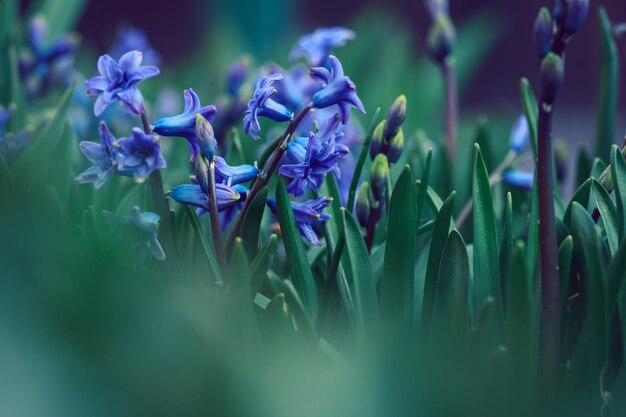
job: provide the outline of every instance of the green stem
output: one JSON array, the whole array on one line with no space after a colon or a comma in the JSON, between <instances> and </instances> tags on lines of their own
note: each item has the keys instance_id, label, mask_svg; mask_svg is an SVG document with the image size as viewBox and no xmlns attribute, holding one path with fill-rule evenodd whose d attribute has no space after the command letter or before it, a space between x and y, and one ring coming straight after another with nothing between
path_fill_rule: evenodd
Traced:
<instances>
[{"instance_id":1,"label":"green stem","mask_svg":"<svg viewBox=\"0 0 626 417\"><path fill-rule=\"evenodd\" d=\"M228 252L232 246L234 239L240 235L244 218L253 200L260 190L268 184L273 174L277 168L286 150L286 146L293 134L304 118L312 108L310 104L300 112L297 118L291 122L279 141L279 146L277 146L263 166L262 171L257 178L248 194L243 206L237 218L226 245Z\"/></svg>"},{"instance_id":2,"label":"green stem","mask_svg":"<svg viewBox=\"0 0 626 417\"><path fill-rule=\"evenodd\" d=\"M228 282L228 265L221 236L221 228L217 203L216 192L215 169L215 165L214 161L209 161L208 175L209 183L209 211L213 241L223 281Z\"/></svg>"}]
</instances>

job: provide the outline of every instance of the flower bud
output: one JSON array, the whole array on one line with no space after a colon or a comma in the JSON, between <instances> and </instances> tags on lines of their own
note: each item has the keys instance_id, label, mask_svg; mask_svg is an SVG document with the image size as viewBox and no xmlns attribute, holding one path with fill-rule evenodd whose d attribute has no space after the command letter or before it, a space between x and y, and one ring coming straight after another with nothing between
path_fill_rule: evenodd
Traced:
<instances>
[{"instance_id":1,"label":"flower bud","mask_svg":"<svg viewBox=\"0 0 626 417\"><path fill-rule=\"evenodd\" d=\"M562 58L551 52L543 59L540 76L541 80L541 96L542 102L548 105L552 105L556 99L562 83L564 74L564 68Z\"/></svg>"},{"instance_id":2,"label":"flower bud","mask_svg":"<svg viewBox=\"0 0 626 417\"><path fill-rule=\"evenodd\" d=\"M201 156L196 158L194 162L194 170L195 178L198 184L204 193L209 193L208 165L204 157Z\"/></svg>"},{"instance_id":3,"label":"flower bud","mask_svg":"<svg viewBox=\"0 0 626 417\"><path fill-rule=\"evenodd\" d=\"M528 172L513 170L509 170L504 173L503 178L504 182L508 185L512 187L527 190L531 190L533 186L534 179L534 175L532 172Z\"/></svg>"},{"instance_id":4,"label":"flower bud","mask_svg":"<svg viewBox=\"0 0 626 417\"><path fill-rule=\"evenodd\" d=\"M373 161L378 153L384 152L385 139L384 135L386 123L385 119L378 124L373 133L372 138L370 145L370 156Z\"/></svg>"},{"instance_id":5,"label":"flower bud","mask_svg":"<svg viewBox=\"0 0 626 417\"><path fill-rule=\"evenodd\" d=\"M209 160L213 159L215 155L215 151L217 144L213 128L209 121L205 117L198 113L196 115L196 122L195 126L196 140L202 155Z\"/></svg>"},{"instance_id":6,"label":"flower bud","mask_svg":"<svg viewBox=\"0 0 626 417\"><path fill-rule=\"evenodd\" d=\"M564 18L563 27L563 31L567 34L573 34L577 32L580 28L584 22L587 16L589 8L589 0L571 0L567 3L566 12Z\"/></svg>"},{"instance_id":7,"label":"flower bud","mask_svg":"<svg viewBox=\"0 0 626 417\"><path fill-rule=\"evenodd\" d=\"M546 7L542 7L535 21L534 28L534 36L536 51L540 59L542 59L550 52L553 30L552 17L549 11Z\"/></svg>"},{"instance_id":8,"label":"flower bud","mask_svg":"<svg viewBox=\"0 0 626 417\"><path fill-rule=\"evenodd\" d=\"M374 160L372 164L371 171L371 188L376 201L380 201L383 199L388 180L389 172L389 165L387 157L383 154L378 154Z\"/></svg>"},{"instance_id":9,"label":"flower bud","mask_svg":"<svg viewBox=\"0 0 626 417\"><path fill-rule=\"evenodd\" d=\"M238 59L231 65L228 71L227 76L227 90L229 94L235 97L237 96L241 87L245 81L247 77L250 70L250 59L246 56Z\"/></svg>"},{"instance_id":10,"label":"flower bud","mask_svg":"<svg viewBox=\"0 0 626 417\"><path fill-rule=\"evenodd\" d=\"M402 128L400 128L396 135L392 138L390 142L387 154L390 164L396 163L402 154L404 147L404 136Z\"/></svg>"},{"instance_id":11,"label":"flower bud","mask_svg":"<svg viewBox=\"0 0 626 417\"><path fill-rule=\"evenodd\" d=\"M522 152L526 146L529 141L530 137L530 133L528 127L528 123L525 115L521 114L518 118L513 127L511 133L510 137L509 146L510 150L518 154Z\"/></svg>"},{"instance_id":12,"label":"flower bud","mask_svg":"<svg viewBox=\"0 0 626 417\"><path fill-rule=\"evenodd\" d=\"M359 188L356 200L356 212L357 218L361 226L366 227L369 221L371 205L371 190L368 182L363 182Z\"/></svg>"},{"instance_id":13,"label":"flower bud","mask_svg":"<svg viewBox=\"0 0 626 417\"><path fill-rule=\"evenodd\" d=\"M391 138L396 135L401 126L404 122L406 118L407 106L406 98L403 94L395 100L386 116L386 120L387 122L385 130L385 138Z\"/></svg>"},{"instance_id":14,"label":"flower bud","mask_svg":"<svg viewBox=\"0 0 626 417\"><path fill-rule=\"evenodd\" d=\"M454 26L451 20L447 14L440 14L435 17L427 35L426 48L431 58L436 61L442 63L451 53L453 49L456 35Z\"/></svg>"}]
</instances>

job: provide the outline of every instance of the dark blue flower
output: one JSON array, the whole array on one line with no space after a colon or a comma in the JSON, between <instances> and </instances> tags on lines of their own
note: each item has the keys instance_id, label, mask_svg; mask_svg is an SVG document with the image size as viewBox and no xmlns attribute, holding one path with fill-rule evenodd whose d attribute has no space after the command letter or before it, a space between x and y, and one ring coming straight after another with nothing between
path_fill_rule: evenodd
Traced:
<instances>
[{"instance_id":1,"label":"dark blue flower","mask_svg":"<svg viewBox=\"0 0 626 417\"><path fill-rule=\"evenodd\" d=\"M428 11L431 18L435 18L438 15L443 13L446 14L448 13L448 0L426 0L426 7Z\"/></svg>"},{"instance_id":2,"label":"dark blue flower","mask_svg":"<svg viewBox=\"0 0 626 417\"><path fill-rule=\"evenodd\" d=\"M192 160L195 160L197 154L201 151L200 146L196 138L196 115L199 114L210 123L213 120L217 111L215 106L211 105L202 107L198 96L191 88L184 90L184 99L185 103L183 112L179 115L163 118L157 121L153 127L154 132L164 136L177 136L185 138L188 143Z\"/></svg>"},{"instance_id":3,"label":"dark blue flower","mask_svg":"<svg viewBox=\"0 0 626 417\"><path fill-rule=\"evenodd\" d=\"M296 196L304 195L307 185L314 190L319 189L323 182L325 174L331 171L339 178L340 176L338 165L339 160L349 153L349 149L344 145L335 142L342 134L337 131L340 117L338 114L326 121L320 130L315 134L311 134L308 141L304 158L296 163L283 165L279 169L280 174L291 179L291 181L287 187L287 191ZM292 149L290 155L291 159L297 157L296 151Z\"/></svg>"},{"instance_id":4,"label":"dark blue flower","mask_svg":"<svg viewBox=\"0 0 626 417\"><path fill-rule=\"evenodd\" d=\"M260 171L257 167L247 164L236 166L231 166L222 158L216 155L215 160L215 168L216 182L231 185L231 186L249 181L257 177Z\"/></svg>"},{"instance_id":5,"label":"dark blue flower","mask_svg":"<svg viewBox=\"0 0 626 417\"><path fill-rule=\"evenodd\" d=\"M524 148L528 143L530 138L530 135L528 127L528 123L526 118L523 114L519 116L514 125L511 132L509 144L510 150L518 154L522 152Z\"/></svg>"},{"instance_id":6,"label":"dark blue flower","mask_svg":"<svg viewBox=\"0 0 626 417\"><path fill-rule=\"evenodd\" d=\"M27 93L30 99L43 94L50 88L57 84L67 84L71 79L73 72L71 68L72 62L72 55L80 40L76 36L69 34L60 35L51 42L48 42L48 26L46 20L40 16L36 16L29 24L27 34L27 44L29 49L20 54L18 63L21 77L25 85Z\"/></svg>"},{"instance_id":7,"label":"dark blue flower","mask_svg":"<svg viewBox=\"0 0 626 417\"><path fill-rule=\"evenodd\" d=\"M356 92L356 87L349 77L345 76L341 63L334 55L329 56L331 71L323 67L312 68L310 71L312 77L323 82L324 87L313 96L312 101L313 108L324 108L338 104L343 124L347 123L349 116L349 109L353 107L357 108L360 112L365 113L364 107Z\"/></svg>"},{"instance_id":8,"label":"dark blue flower","mask_svg":"<svg viewBox=\"0 0 626 417\"><path fill-rule=\"evenodd\" d=\"M303 65L295 65L287 71L274 63L270 63L263 70L267 74L279 73L283 75L282 79L276 80L273 84L277 91L272 97L272 99L290 109L297 111L302 109L309 104L313 95L322 88L322 84L317 80L312 79L309 75L308 68Z\"/></svg>"},{"instance_id":9,"label":"dark blue flower","mask_svg":"<svg viewBox=\"0 0 626 417\"><path fill-rule=\"evenodd\" d=\"M240 200L236 204L226 207L221 213L221 228L224 229L231 223L237 213L240 211L244 204L247 197L248 189L247 187L240 185L234 185L232 188L240 194ZM205 209L197 209L198 216L199 215L206 213Z\"/></svg>"},{"instance_id":10,"label":"dark blue flower","mask_svg":"<svg viewBox=\"0 0 626 417\"><path fill-rule=\"evenodd\" d=\"M503 179L505 183L511 186L516 188L520 188L526 190L531 190L533 186L534 180L534 175L532 172L528 172L513 170L507 170L503 175Z\"/></svg>"},{"instance_id":11,"label":"dark blue flower","mask_svg":"<svg viewBox=\"0 0 626 417\"><path fill-rule=\"evenodd\" d=\"M209 211L209 197L208 193L204 192L199 184L184 184L176 186L166 194L179 203L190 205L201 209L205 211ZM236 204L245 197L233 187L223 184L216 184L217 204L219 212Z\"/></svg>"},{"instance_id":12,"label":"dark blue flower","mask_svg":"<svg viewBox=\"0 0 626 417\"><path fill-rule=\"evenodd\" d=\"M141 66L143 56L141 51L135 50L126 53L119 59L119 63L108 55L101 56L98 61L98 70L100 74L86 81L87 95L98 97L94 106L94 112L97 117L114 101L119 101L133 113L139 114L144 111L143 97L136 85L141 81L159 74L159 69L153 66Z\"/></svg>"},{"instance_id":13,"label":"dark blue flower","mask_svg":"<svg viewBox=\"0 0 626 417\"><path fill-rule=\"evenodd\" d=\"M257 82L253 98L248 103L248 108L245 113L244 118L244 132L252 136L256 140L260 139L257 133L261 130L258 117L265 117L278 122L292 121L293 113L288 110L285 106L272 99L271 96L277 93L277 89L272 85L275 81L284 79L283 74L275 73L261 78Z\"/></svg>"},{"instance_id":14,"label":"dark blue flower","mask_svg":"<svg viewBox=\"0 0 626 417\"><path fill-rule=\"evenodd\" d=\"M103 211L104 217L111 223L117 226L121 226L122 230L128 237L132 239L133 246L139 251L139 256L135 263L138 267L143 261L147 255L149 253L157 259L163 261L166 256L158 240L158 234L160 215L150 212L141 212L138 207L133 207L129 216L115 214L107 211Z\"/></svg>"},{"instance_id":15,"label":"dark blue flower","mask_svg":"<svg viewBox=\"0 0 626 417\"><path fill-rule=\"evenodd\" d=\"M245 56L238 59L232 64L227 73L226 82L227 91L231 96L236 97L239 95L239 91L242 86L246 80L250 71L251 62L249 57Z\"/></svg>"},{"instance_id":16,"label":"dark blue flower","mask_svg":"<svg viewBox=\"0 0 626 417\"><path fill-rule=\"evenodd\" d=\"M301 37L292 50L290 54L290 59L292 62L301 57L306 57L310 66L329 66L328 58L333 48L344 46L350 40L355 39L355 33L347 28L336 26L338 27L320 28L312 32Z\"/></svg>"},{"instance_id":17,"label":"dark blue flower","mask_svg":"<svg viewBox=\"0 0 626 417\"><path fill-rule=\"evenodd\" d=\"M123 27L118 30L116 42L110 51L110 55L115 59L119 59L125 52L133 50L140 50L143 54L143 62L148 65L158 66L161 62L161 56L154 48L148 39L146 33L141 29L134 27Z\"/></svg>"},{"instance_id":18,"label":"dark blue flower","mask_svg":"<svg viewBox=\"0 0 626 417\"><path fill-rule=\"evenodd\" d=\"M100 143L88 141L79 142L80 149L83 154L93 165L74 179L78 184L93 183L96 189L100 188L115 171L117 163L117 149L115 146L115 139L104 121L99 124Z\"/></svg>"},{"instance_id":19,"label":"dark blue flower","mask_svg":"<svg viewBox=\"0 0 626 417\"><path fill-rule=\"evenodd\" d=\"M294 202L290 202L294 215L295 221L302 236L310 243L317 246L321 245L319 238L313 229L314 225L322 223L330 219L331 215L321 212L332 203L332 198L323 196L317 199L305 201L304 203ZM275 199L271 198L266 201L268 206L275 215L276 213L276 203Z\"/></svg>"},{"instance_id":20,"label":"dark blue flower","mask_svg":"<svg viewBox=\"0 0 626 417\"><path fill-rule=\"evenodd\" d=\"M159 141L156 136L145 134L140 128L132 128L130 137L119 139L113 144L117 149L117 169L121 174L134 177L137 182L144 182L154 170L159 170L166 167L166 162L161 154Z\"/></svg>"}]
</instances>

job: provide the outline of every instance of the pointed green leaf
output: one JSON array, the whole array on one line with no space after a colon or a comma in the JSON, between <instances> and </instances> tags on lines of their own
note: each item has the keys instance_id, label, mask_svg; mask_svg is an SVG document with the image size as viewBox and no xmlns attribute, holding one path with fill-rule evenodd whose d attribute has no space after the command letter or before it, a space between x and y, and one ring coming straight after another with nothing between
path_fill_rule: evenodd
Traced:
<instances>
[{"instance_id":1,"label":"pointed green leaf","mask_svg":"<svg viewBox=\"0 0 626 417\"><path fill-rule=\"evenodd\" d=\"M617 146L613 146L611 150L611 172L615 189L615 197L617 209L617 215L619 236L620 240L623 239L626 222L626 162L622 154Z\"/></svg>"},{"instance_id":2,"label":"pointed green leaf","mask_svg":"<svg viewBox=\"0 0 626 417\"><path fill-rule=\"evenodd\" d=\"M215 254L208 241L207 236L199 222L195 212L189 205L184 205L187 217L195 233L201 244L202 248L210 267L210 275L216 282L221 280L221 276Z\"/></svg>"},{"instance_id":3,"label":"pointed green leaf","mask_svg":"<svg viewBox=\"0 0 626 417\"><path fill-rule=\"evenodd\" d=\"M381 286L380 305L381 317L388 324L392 324L399 330L405 332L405 336L409 337L412 329L414 278L417 224L416 205L417 200L413 177L409 167L407 165L397 181L392 193L389 209L384 265Z\"/></svg>"},{"instance_id":4,"label":"pointed green leaf","mask_svg":"<svg viewBox=\"0 0 626 417\"><path fill-rule=\"evenodd\" d=\"M507 293L506 286L509 284L507 279L508 275L506 272L510 261L513 248L513 235L512 237L513 225L512 200L512 196L510 192L508 192L506 198L506 202L504 220L504 226L503 233L500 244L499 264L501 276L501 282L503 294Z\"/></svg>"},{"instance_id":5,"label":"pointed green leaf","mask_svg":"<svg viewBox=\"0 0 626 417\"><path fill-rule=\"evenodd\" d=\"M614 142L616 135L616 124L618 101L618 90L616 87L619 83L619 64L617 48L613 32L613 28L606 11L604 7L599 7L598 13L598 17L600 37L600 46L601 68L600 83L598 103L597 125L595 149L595 156L599 157L605 160L609 158L611 146Z\"/></svg>"},{"instance_id":6,"label":"pointed green leaf","mask_svg":"<svg viewBox=\"0 0 626 417\"><path fill-rule=\"evenodd\" d=\"M261 189L252 201L245 215L241 230L241 236L245 246L247 255L251 257L259 251L259 234L267 197L267 187Z\"/></svg>"},{"instance_id":7,"label":"pointed green leaf","mask_svg":"<svg viewBox=\"0 0 626 417\"><path fill-rule=\"evenodd\" d=\"M318 302L317 291L302 239L295 222L294 216L283 179L279 178L276 188L276 203L278 219L280 224L283 243L287 257L288 265L290 274L294 287L301 298L305 306L312 317L316 317L318 310Z\"/></svg>"},{"instance_id":8,"label":"pointed green leaf","mask_svg":"<svg viewBox=\"0 0 626 417\"><path fill-rule=\"evenodd\" d=\"M256 256L250 266L250 272L252 284L252 292L255 293L260 289L264 281L267 277L268 270L274 258L278 240L276 234L271 234L266 244Z\"/></svg>"},{"instance_id":9,"label":"pointed green leaf","mask_svg":"<svg viewBox=\"0 0 626 417\"><path fill-rule=\"evenodd\" d=\"M475 294L474 298L476 306L482 305L488 297L493 297L495 302L492 327L497 338L503 331L503 310L499 266L497 260L499 255L495 212L493 205L493 199L488 174L479 147L475 144L474 174L472 191L474 204L473 215L473 226L474 240L473 244L474 268L473 281Z\"/></svg>"},{"instance_id":10,"label":"pointed green leaf","mask_svg":"<svg viewBox=\"0 0 626 417\"><path fill-rule=\"evenodd\" d=\"M569 286L573 252L573 238L570 234L562 242L558 250L559 264L560 283L561 297L560 295L561 306L565 306Z\"/></svg>"},{"instance_id":11,"label":"pointed green leaf","mask_svg":"<svg viewBox=\"0 0 626 417\"><path fill-rule=\"evenodd\" d=\"M530 140L533 153L536 157L537 151L537 126L538 108L537 101L531 87L529 82L526 78L522 78L520 82L520 88L522 105L528 124L530 135Z\"/></svg>"},{"instance_id":12,"label":"pointed green leaf","mask_svg":"<svg viewBox=\"0 0 626 417\"><path fill-rule=\"evenodd\" d=\"M603 186L594 179L592 179L592 195L601 217L605 230L611 254L614 255L617 251L619 244L619 228L617 214L617 210L613 201Z\"/></svg>"}]
</instances>

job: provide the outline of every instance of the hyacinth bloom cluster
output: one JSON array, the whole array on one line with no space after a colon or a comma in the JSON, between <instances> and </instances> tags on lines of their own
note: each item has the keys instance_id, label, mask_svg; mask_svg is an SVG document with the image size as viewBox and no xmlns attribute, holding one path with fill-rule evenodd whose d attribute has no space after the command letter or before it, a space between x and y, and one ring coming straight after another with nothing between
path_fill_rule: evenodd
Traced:
<instances>
[{"instance_id":1,"label":"hyacinth bloom cluster","mask_svg":"<svg viewBox=\"0 0 626 417\"><path fill-rule=\"evenodd\" d=\"M19 68L21 77L25 85L28 96L33 98L44 93L57 82L62 83L69 82L69 78L72 74L71 68L72 56L79 42L77 37L72 35L61 35L49 43L48 38L49 29L46 20L39 15L31 20L28 28L27 39L28 50L19 55Z\"/></svg>"},{"instance_id":2,"label":"hyacinth bloom cluster","mask_svg":"<svg viewBox=\"0 0 626 417\"><path fill-rule=\"evenodd\" d=\"M256 140L260 139L258 133L261 129L258 117L265 117L277 122L284 122L291 121L294 114L285 107L285 106L270 98L279 91L273 85L275 81L281 80L285 77L280 73L275 73L270 75L260 78L257 83L253 98L248 103L248 108L245 113L244 120L244 132L250 135Z\"/></svg>"},{"instance_id":3,"label":"hyacinth bloom cluster","mask_svg":"<svg viewBox=\"0 0 626 417\"><path fill-rule=\"evenodd\" d=\"M330 64L328 60L330 54L334 48L343 46L349 41L355 38L355 33L347 28L339 27L320 28L312 32L301 37L297 42L290 54L290 58L292 62L304 56L311 66L321 66L328 67Z\"/></svg>"},{"instance_id":4,"label":"hyacinth bloom cluster","mask_svg":"<svg viewBox=\"0 0 626 417\"><path fill-rule=\"evenodd\" d=\"M190 149L191 161L195 161L198 155L201 151L201 144L198 140L196 133L196 118L198 114L209 122L213 120L217 112L216 107L212 105L202 106L198 96L191 88L184 90L184 109L181 114L174 116L162 118L155 123L152 130L162 136L174 136L186 138Z\"/></svg>"},{"instance_id":5,"label":"hyacinth bloom cluster","mask_svg":"<svg viewBox=\"0 0 626 417\"><path fill-rule=\"evenodd\" d=\"M319 131L311 134L306 144L306 148L302 139L293 142L288 146L287 157L294 163L282 165L279 169L280 174L292 180L287 187L287 191L296 196L300 196L305 193L307 186L314 190L318 190L322 185L325 175L330 172L334 172L337 177L341 177L338 162L348 154L349 150L345 145L335 142L342 134L338 131L340 116L336 115L326 121Z\"/></svg>"},{"instance_id":6,"label":"hyacinth bloom cluster","mask_svg":"<svg viewBox=\"0 0 626 417\"><path fill-rule=\"evenodd\" d=\"M148 254L161 261L165 260L166 256L158 239L158 235L160 218L158 214L150 212L141 212L138 207L133 207L128 215L118 215L105 210L103 213L104 217L112 224L116 226L121 226L120 228L124 234L132 240L132 245L139 253L136 265L140 264Z\"/></svg>"},{"instance_id":7,"label":"hyacinth bloom cluster","mask_svg":"<svg viewBox=\"0 0 626 417\"><path fill-rule=\"evenodd\" d=\"M136 84L146 79L159 75L159 68L152 66L141 66L143 55L141 51L135 50L125 53L117 62L108 55L104 55L99 58L97 66L100 74L86 81L87 95L97 97L94 107L94 114L99 117L111 103L118 101L134 114L141 114L144 110L144 99Z\"/></svg>"},{"instance_id":8,"label":"hyacinth bloom cluster","mask_svg":"<svg viewBox=\"0 0 626 417\"><path fill-rule=\"evenodd\" d=\"M78 184L93 183L96 188L100 188L112 174L131 176L138 182L144 182L153 171L166 168L166 162L161 154L159 142L157 136L146 134L138 128L132 129L130 136L116 140L104 121L99 124L100 143L85 141L80 143L81 152L93 165L74 179Z\"/></svg>"},{"instance_id":9,"label":"hyacinth bloom cluster","mask_svg":"<svg viewBox=\"0 0 626 417\"><path fill-rule=\"evenodd\" d=\"M313 226L320 224L330 219L332 217L322 211L332 203L332 198L322 196L313 200L308 200L302 203L294 202L290 202L294 215L295 221L302 236L310 243L317 246L321 245L320 239L313 229ZM276 200L272 198L267 200L267 205L275 215L276 213Z\"/></svg>"}]
</instances>

